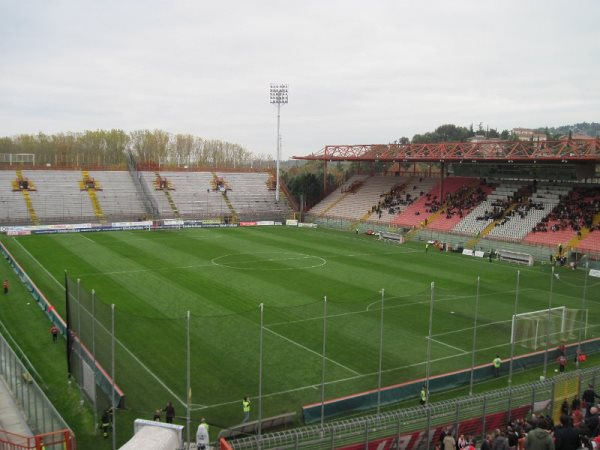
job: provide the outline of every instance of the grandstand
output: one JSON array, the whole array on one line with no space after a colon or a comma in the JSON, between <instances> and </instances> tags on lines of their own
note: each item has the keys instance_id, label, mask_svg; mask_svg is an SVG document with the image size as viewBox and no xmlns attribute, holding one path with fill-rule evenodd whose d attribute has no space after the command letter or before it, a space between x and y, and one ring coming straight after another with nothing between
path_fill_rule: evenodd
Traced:
<instances>
[{"instance_id":1,"label":"grandstand","mask_svg":"<svg viewBox=\"0 0 600 450\"><path fill-rule=\"evenodd\" d=\"M581 180L468 176L468 164L463 164L463 172L454 176L453 168L442 164L441 177L433 177L424 171L405 172L396 177L380 174L354 176L309 210L308 220L340 219L346 228L362 224L362 229L370 227L401 232L413 240L429 240L432 235L461 247L514 249L522 251L530 246L544 246L550 254L562 255L557 245L564 246L564 253L580 251L593 255L600 250L600 234L596 228L600 222L597 187ZM216 170L200 172L167 170L139 172L140 187L130 172L94 170L89 172L27 169L20 174L30 180L35 190L8 190L19 176L14 170L0 170L0 181L6 188L0 195L0 203L6 204L0 219L3 225L92 222L98 223L152 219L155 224L197 219L218 223L284 219L291 216L291 208L285 199L276 202L270 173L229 172ZM332 425L327 434L319 427L265 436L263 448L286 448L280 443L287 439L290 449L306 436L315 441L326 440L332 443L338 439L349 448L364 439L367 444L401 433L371 429L367 419L342 426ZM388 429L398 430L408 419L419 423L418 428L402 430L402 435L424 429L438 429L438 423L422 422L422 409L412 415L395 415ZM255 448L256 439L242 438L222 444L237 448ZM434 406L430 413L453 414L458 404ZM498 400L498 410L521 415L520 405L507 405ZM465 404L465 417L453 416L457 425L466 426L469 405ZM303 260L317 257L303 254L283 257L287 261ZM485 420L493 422L497 417L485 417L483 427L473 426L474 433L485 432ZM593 207L584 211L575 207L583 202ZM274 258L265 257L263 264L273 265ZM129 331L142 328L134 320ZM426 448L430 443L423 441L414 448ZM211 328L214 333L224 325L220 323ZM476 413L479 417L494 413L489 411ZM281 327L274 335L286 335ZM157 206L154 215L148 204ZM177 301L170 308L182 308ZM193 290L187 286L179 294ZM447 346L461 346L458 341ZM180 322L172 327L182 329ZM523 398L532 398L529 391ZM205 339L212 338L208 330ZM213 259L207 267L215 266ZM283 299L289 292L281 292ZM273 414L278 417L290 414Z\"/></svg>"},{"instance_id":2,"label":"grandstand","mask_svg":"<svg viewBox=\"0 0 600 450\"><path fill-rule=\"evenodd\" d=\"M127 171L34 170L30 168L22 171L22 176L28 178L35 190L13 189L20 171L10 170L0 170L0 184L5 187L0 193L0 221L4 224L23 225L72 223L81 222L102 223L120 221L138 221L146 218L159 219L212 219L235 218L239 220L275 219L282 220L289 217L292 212L288 201L284 196L277 203L274 192L268 185L270 174L249 172L231 173L195 172L189 171L139 172L143 187L135 183L136 178ZM214 190L210 187L214 177L221 177L227 180L229 188L225 190ZM161 177L168 184L168 188L156 188L156 177ZM147 208L148 204L156 206L154 213Z\"/></svg>"}]
</instances>

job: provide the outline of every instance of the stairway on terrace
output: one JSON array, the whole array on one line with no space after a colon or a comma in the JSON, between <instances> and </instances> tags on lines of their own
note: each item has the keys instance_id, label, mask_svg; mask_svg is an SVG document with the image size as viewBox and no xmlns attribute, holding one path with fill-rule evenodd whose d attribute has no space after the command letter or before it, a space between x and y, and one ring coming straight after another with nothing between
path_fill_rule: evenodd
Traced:
<instances>
[{"instance_id":1,"label":"stairway on terrace","mask_svg":"<svg viewBox=\"0 0 600 450\"><path fill-rule=\"evenodd\" d=\"M448 232L457 224L461 221L463 217L476 207L478 202L469 207L462 207L452 206L455 204L447 198L436 217L429 217L427 228L430 229L443 232ZM445 179L444 189L447 194L457 194L465 198L473 196L479 187L483 191L483 195L487 196L493 189L486 185L481 185L480 179L468 177L453 177Z\"/></svg>"},{"instance_id":2,"label":"stairway on terrace","mask_svg":"<svg viewBox=\"0 0 600 450\"><path fill-rule=\"evenodd\" d=\"M353 175L337 189L333 191L326 197L308 211L310 215L323 216L331 215L330 212L335 206L345 198L354 194L348 190L355 183L362 183L369 177L366 175Z\"/></svg>"}]
</instances>

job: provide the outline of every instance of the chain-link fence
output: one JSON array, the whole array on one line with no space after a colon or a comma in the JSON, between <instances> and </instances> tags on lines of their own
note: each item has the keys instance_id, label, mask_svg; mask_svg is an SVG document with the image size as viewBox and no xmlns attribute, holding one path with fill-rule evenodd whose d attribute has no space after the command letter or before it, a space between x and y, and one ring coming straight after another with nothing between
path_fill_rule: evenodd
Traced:
<instances>
[{"instance_id":1,"label":"chain-link fence","mask_svg":"<svg viewBox=\"0 0 600 450\"><path fill-rule=\"evenodd\" d=\"M4 382L12 395L29 428L36 436L29 438L19 436L23 443L19 448L43 448L52 450L75 449L75 437L66 423L43 392L41 388L4 338L0 334L0 373L3 379L0 383ZM5 447L3 443L1 448L14 448L12 447Z\"/></svg>"},{"instance_id":2,"label":"chain-link fence","mask_svg":"<svg viewBox=\"0 0 600 450\"><path fill-rule=\"evenodd\" d=\"M305 449L316 450L339 449L390 449L403 448L407 450L424 450L433 449L438 442L441 431L449 426L455 435L462 434L473 437L477 442L488 433L507 424L510 420L528 418L533 412L551 415L555 403L563 400L560 387L566 383L574 381L578 384L580 393L589 384L594 384L600 376L600 368L593 368L566 374L534 383L508 388L455 400L430 404L426 407L419 407L329 423L322 426L303 427L287 431L242 438L229 441L228 445L235 450L250 449Z\"/></svg>"}]
</instances>

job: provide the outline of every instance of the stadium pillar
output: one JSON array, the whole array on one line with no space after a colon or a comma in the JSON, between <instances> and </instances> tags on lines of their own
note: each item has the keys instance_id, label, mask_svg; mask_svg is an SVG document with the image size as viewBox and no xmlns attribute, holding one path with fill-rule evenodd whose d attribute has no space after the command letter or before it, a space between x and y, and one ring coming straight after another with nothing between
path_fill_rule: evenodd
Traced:
<instances>
[{"instance_id":1,"label":"stadium pillar","mask_svg":"<svg viewBox=\"0 0 600 450\"><path fill-rule=\"evenodd\" d=\"M440 203L444 203L444 178L445 164L442 160L440 163Z\"/></svg>"},{"instance_id":2,"label":"stadium pillar","mask_svg":"<svg viewBox=\"0 0 600 450\"><path fill-rule=\"evenodd\" d=\"M382 287L381 292L381 301L380 324L380 347L379 354L378 377L378 384L377 407L377 414L381 413L380 412L381 396L382 370L383 350L383 342L384 320L384 290Z\"/></svg>"},{"instance_id":3,"label":"stadium pillar","mask_svg":"<svg viewBox=\"0 0 600 450\"><path fill-rule=\"evenodd\" d=\"M260 309L260 323L259 346L259 356L258 393L258 421L257 428L258 448L261 447L262 425L262 383L263 361L263 341L264 319L264 304L262 303L259 305Z\"/></svg>"},{"instance_id":4,"label":"stadium pillar","mask_svg":"<svg viewBox=\"0 0 600 450\"><path fill-rule=\"evenodd\" d=\"M513 320L513 324L511 327L511 344L510 359L509 368L508 383L510 388L512 383L513 365L514 358L515 340L515 333L514 318ZM520 288L520 269L517 272L517 277L516 288L514 309L513 318L518 314L519 286Z\"/></svg>"},{"instance_id":5,"label":"stadium pillar","mask_svg":"<svg viewBox=\"0 0 600 450\"><path fill-rule=\"evenodd\" d=\"M429 382L431 367L431 353L432 331L432 325L433 315L434 301L435 283L431 281L431 297L430 306L429 323L429 327L427 345L427 350L426 373L426 391L428 395L428 403L429 401Z\"/></svg>"},{"instance_id":6,"label":"stadium pillar","mask_svg":"<svg viewBox=\"0 0 600 450\"><path fill-rule=\"evenodd\" d=\"M191 356L190 347L190 312L188 309L187 314L187 320L186 327L187 325L186 336L186 374L187 384L186 388L187 393L186 432L186 438L189 446L191 441L190 440L191 416L191 395L192 397L191 388L191 377L190 354Z\"/></svg>"},{"instance_id":7,"label":"stadium pillar","mask_svg":"<svg viewBox=\"0 0 600 450\"><path fill-rule=\"evenodd\" d=\"M322 351L321 384L321 427L323 430L324 424L324 409L325 387L325 373L326 351L326 340L327 332L326 334L327 314L327 298L328 297L324 296L323 305L323 334Z\"/></svg>"},{"instance_id":8,"label":"stadium pillar","mask_svg":"<svg viewBox=\"0 0 600 450\"><path fill-rule=\"evenodd\" d=\"M69 301L69 284L68 273L65 269L65 299L66 321L66 328L65 333L67 342L66 351L67 370L69 382L71 381L72 372L71 361L71 353L72 339L70 330L71 326L70 299Z\"/></svg>"},{"instance_id":9,"label":"stadium pillar","mask_svg":"<svg viewBox=\"0 0 600 450\"><path fill-rule=\"evenodd\" d=\"M582 304L581 309L585 314L586 302L586 297L588 280L589 270L589 259L586 263L586 274L585 276L582 297ZM578 343L576 354L576 368L579 369L579 356L581 352L582 330L583 327L579 326L579 330Z\"/></svg>"},{"instance_id":10,"label":"stadium pillar","mask_svg":"<svg viewBox=\"0 0 600 450\"><path fill-rule=\"evenodd\" d=\"M513 321L513 326L511 326L511 346L509 367L508 384L509 389L508 410L508 420L511 421L512 399L512 384L513 364L514 360L515 338L515 333L514 318ZM519 297L520 277L520 270L517 271L517 279L514 310L513 319L518 313L518 301Z\"/></svg>"},{"instance_id":11,"label":"stadium pillar","mask_svg":"<svg viewBox=\"0 0 600 450\"><path fill-rule=\"evenodd\" d=\"M111 416L112 426L112 449L116 450L116 421L115 386L115 318L115 305L111 303L111 376L112 380L111 393L111 400L112 412Z\"/></svg>"},{"instance_id":12,"label":"stadium pillar","mask_svg":"<svg viewBox=\"0 0 600 450\"><path fill-rule=\"evenodd\" d=\"M548 304L548 312L546 330L546 335L544 353L544 358L543 375L545 379L547 375L548 354L548 350L550 335L551 315L552 301L553 291L553 287L555 275L555 267L553 266L552 268L550 284L550 290Z\"/></svg>"},{"instance_id":13,"label":"stadium pillar","mask_svg":"<svg viewBox=\"0 0 600 450\"><path fill-rule=\"evenodd\" d=\"M92 354L93 362L94 380L96 380L96 364L95 341L95 326L96 322L95 309L95 290L91 290L92 312ZM94 396L93 400L94 412L94 423L98 423L97 399L96 390L96 385L94 388Z\"/></svg>"},{"instance_id":14,"label":"stadium pillar","mask_svg":"<svg viewBox=\"0 0 600 450\"><path fill-rule=\"evenodd\" d=\"M475 307L475 315L473 328L472 351L471 367L469 395L473 394L474 373L475 363L476 344L477 332L478 312L479 304L480 280L479 275L477 278L476 300Z\"/></svg>"},{"instance_id":15,"label":"stadium pillar","mask_svg":"<svg viewBox=\"0 0 600 450\"><path fill-rule=\"evenodd\" d=\"M326 195L328 190L327 181L327 169L328 167L327 160L324 160L323 167L323 196L325 196Z\"/></svg>"}]
</instances>

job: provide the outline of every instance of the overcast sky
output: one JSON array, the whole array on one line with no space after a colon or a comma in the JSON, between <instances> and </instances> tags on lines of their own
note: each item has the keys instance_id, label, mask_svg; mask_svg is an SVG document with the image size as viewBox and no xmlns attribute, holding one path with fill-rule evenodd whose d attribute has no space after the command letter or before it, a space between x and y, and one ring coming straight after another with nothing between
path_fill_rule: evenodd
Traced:
<instances>
[{"instance_id":1,"label":"overcast sky","mask_svg":"<svg viewBox=\"0 0 600 450\"><path fill-rule=\"evenodd\" d=\"M270 82L289 83L289 103L280 110L283 158L317 152L326 145L384 143L432 130L445 122L467 126L480 123L497 129L561 125L584 121L600 121L600 0L405 1L311 0L279 1L79 0L0 0L0 136L42 132L48 133L118 128L128 131L155 128L238 143L256 154L276 154L276 107L268 102Z\"/></svg>"}]
</instances>

